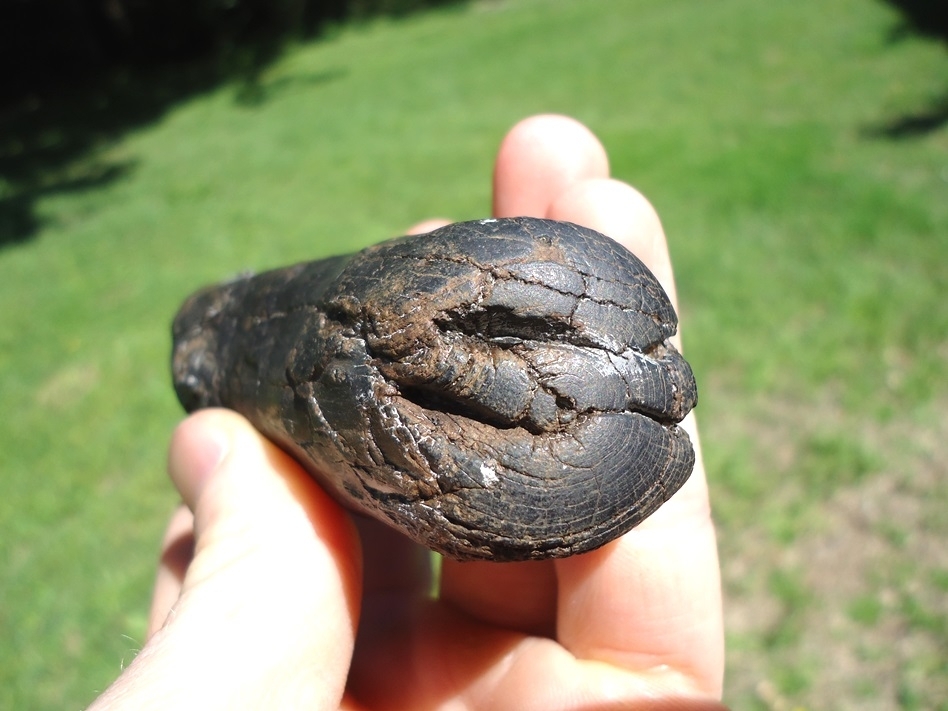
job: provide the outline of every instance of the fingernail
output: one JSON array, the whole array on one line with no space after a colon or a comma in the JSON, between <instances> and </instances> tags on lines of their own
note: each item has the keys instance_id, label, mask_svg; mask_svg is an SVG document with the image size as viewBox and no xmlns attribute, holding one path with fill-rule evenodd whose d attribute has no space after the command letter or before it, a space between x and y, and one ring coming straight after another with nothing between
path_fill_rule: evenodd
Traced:
<instances>
[{"instance_id":1,"label":"fingernail","mask_svg":"<svg viewBox=\"0 0 948 711\"><path fill-rule=\"evenodd\" d=\"M193 506L207 482L224 461L231 449L230 432L204 413L200 413L183 421L174 432L169 453L169 474L187 504Z\"/></svg>"},{"instance_id":2,"label":"fingernail","mask_svg":"<svg viewBox=\"0 0 948 711\"><path fill-rule=\"evenodd\" d=\"M229 435L226 431L216 427L203 433L202 437L195 443L195 447L192 457L193 475L198 478L208 477L215 472L227 456L231 446Z\"/></svg>"}]
</instances>

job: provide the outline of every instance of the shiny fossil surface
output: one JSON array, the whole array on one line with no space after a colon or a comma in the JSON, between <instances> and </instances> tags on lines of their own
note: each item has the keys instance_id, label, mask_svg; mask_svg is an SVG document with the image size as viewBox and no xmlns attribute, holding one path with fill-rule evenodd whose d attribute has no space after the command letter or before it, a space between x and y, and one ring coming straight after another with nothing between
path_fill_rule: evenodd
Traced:
<instances>
[{"instance_id":1,"label":"shiny fossil surface","mask_svg":"<svg viewBox=\"0 0 948 711\"><path fill-rule=\"evenodd\" d=\"M694 449L678 423L696 403L696 387L690 366L667 340L677 331L677 317L661 285L637 258L606 236L572 224L532 218L506 218L453 224L427 234L396 239L353 254L274 270L201 290L185 302L174 321L173 373L176 392L187 411L221 405L242 413L263 433L299 460L326 489L351 509L383 520L422 544L453 558L504 561L561 557L595 549L638 525L679 489L693 470Z\"/></svg>"}]
</instances>

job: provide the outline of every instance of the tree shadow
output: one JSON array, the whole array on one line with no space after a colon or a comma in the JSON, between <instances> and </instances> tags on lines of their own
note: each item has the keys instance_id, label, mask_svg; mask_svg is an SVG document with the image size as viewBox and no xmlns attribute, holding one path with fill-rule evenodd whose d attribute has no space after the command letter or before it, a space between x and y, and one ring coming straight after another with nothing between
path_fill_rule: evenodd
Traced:
<instances>
[{"instance_id":1,"label":"tree shadow","mask_svg":"<svg viewBox=\"0 0 948 711\"><path fill-rule=\"evenodd\" d=\"M265 73L292 40L315 41L336 22L382 16L398 17L433 7L463 4L463 0L387 0L380 2L286 0L282 2L242 2L204 5L148 3L119 3L114 5L133 14L119 17L101 15L112 3L61 3L62 16L43 17L44 3L22 3L0 15L0 57L16 59L22 69L0 77L0 248L31 239L44 227L36 208L37 200L50 194L98 189L128 175L134 163L109 155L109 150L124 134L158 120L175 105L229 82L235 85L235 103L251 110L283 91L309 88L344 77L345 72L339 69L268 80ZM26 22L21 29L4 22L12 17ZM226 29L217 30L215 19L228 22ZM105 18L113 23L103 32ZM182 29L179 20L192 22Z\"/></svg>"},{"instance_id":2,"label":"tree shadow","mask_svg":"<svg viewBox=\"0 0 948 711\"><path fill-rule=\"evenodd\" d=\"M895 140L919 137L935 132L948 124L948 91L934 101L930 106L896 116L878 125L867 128L864 132L868 137L890 139Z\"/></svg>"},{"instance_id":3,"label":"tree shadow","mask_svg":"<svg viewBox=\"0 0 948 711\"><path fill-rule=\"evenodd\" d=\"M943 0L884 0L899 11L902 17L902 23L896 27L893 33L893 38L897 38L901 35L908 33L920 34L948 43L948 4Z\"/></svg>"},{"instance_id":4,"label":"tree shadow","mask_svg":"<svg viewBox=\"0 0 948 711\"><path fill-rule=\"evenodd\" d=\"M278 54L274 53L253 60L248 69L220 70L220 63L214 60L194 61L172 67L120 69L73 87L60 87L30 96L0 111L0 247L25 241L36 235L44 225L35 208L39 199L50 194L90 190L103 187L129 174L135 168L132 161L108 156L108 150L126 133L158 120L176 105L228 82L235 82L235 103L248 108L256 107L290 86L314 86L344 77L344 70L329 70L309 75L266 82L261 79L263 71Z\"/></svg>"},{"instance_id":5,"label":"tree shadow","mask_svg":"<svg viewBox=\"0 0 948 711\"><path fill-rule=\"evenodd\" d=\"M0 246L25 240L36 233L41 227L40 221L35 214L34 203L46 194L77 192L94 189L108 184L127 174L134 166L132 161L122 163L98 164L87 167L84 175L69 178L63 177L45 185L38 184L7 197L0 198Z\"/></svg>"},{"instance_id":6,"label":"tree shadow","mask_svg":"<svg viewBox=\"0 0 948 711\"><path fill-rule=\"evenodd\" d=\"M884 0L900 12L901 20L892 30L889 38L892 43L913 35L919 35L939 41L948 45L948 3L944 0ZM948 124L948 88L927 106L895 116L865 130L866 136L898 140L923 136L936 131Z\"/></svg>"},{"instance_id":7,"label":"tree shadow","mask_svg":"<svg viewBox=\"0 0 948 711\"><path fill-rule=\"evenodd\" d=\"M102 187L128 174L132 167L130 163L106 157L105 151L127 132L158 119L174 104L214 86L221 78L212 68L194 65L184 68L158 71L118 70L71 87L61 86L35 93L0 111L0 247L30 239L43 225L34 207L41 196L62 192L74 192Z\"/></svg>"},{"instance_id":8,"label":"tree shadow","mask_svg":"<svg viewBox=\"0 0 948 711\"><path fill-rule=\"evenodd\" d=\"M235 102L239 105L245 107L257 107L283 93L298 90L304 91L312 87L343 78L348 73L345 69L336 67L317 72L299 73L264 81L260 76L251 77L241 82L235 93Z\"/></svg>"}]
</instances>

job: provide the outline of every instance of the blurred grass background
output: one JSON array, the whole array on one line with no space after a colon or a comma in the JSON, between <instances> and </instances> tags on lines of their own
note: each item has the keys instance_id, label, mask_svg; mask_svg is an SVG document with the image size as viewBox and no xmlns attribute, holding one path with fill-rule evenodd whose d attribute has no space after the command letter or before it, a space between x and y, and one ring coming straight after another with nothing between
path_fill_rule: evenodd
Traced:
<instances>
[{"instance_id":1,"label":"blurred grass background","mask_svg":"<svg viewBox=\"0 0 948 711\"><path fill-rule=\"evenodd\" d=\"M483 0L402 18L340 25L316 41L295 45L249 84L234 81L176 93L187 73L129 76L121 103L107 92L76 91L5 117L0 161L81 145L54 167L37 167L29 184L0 178L0 562L0 708L80 708L109 684L140 647L160 534L176 499L163 472L166 441L180 414L168 380L169 322L179 302L196 287L234 274L352 250L389 237L428 215L467 219L487 215L493 154L506 129L533 112L563 112L586 122L606 143L615 175L639 187L660 210L675 260L687 352L702 389L698 411L719 527L726 593L729 655L726 701L738 708L948 708L948 488L944 478L948 453L948 307L948 56L942 43L906 31L898 12L878 0L801 0L791 3L606 0ZM181 97L140 118L135 109L164 90Z\"/></svg>"}]
</instances>

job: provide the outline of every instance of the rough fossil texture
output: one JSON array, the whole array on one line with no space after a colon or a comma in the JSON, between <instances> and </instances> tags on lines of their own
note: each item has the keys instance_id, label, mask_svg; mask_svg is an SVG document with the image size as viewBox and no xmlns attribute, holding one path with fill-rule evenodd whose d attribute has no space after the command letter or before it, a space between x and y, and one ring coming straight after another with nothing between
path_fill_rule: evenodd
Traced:
<instances>
[{"instance_id":1,"label":"rough fossil texture","mask_svg":"<svg viewBox=\"0 0 948 711\"><path fill-rule=\"evenodd\" d=\"M386 521L415 540L453 558L504 561L561 557L594 549L628 531L652 513L686 481L694 465L693 447L678 423L697 402L692 369L668 341L677 328L677 316L657 280L635 256L605 236L572 224L527 217L458 223L424 235L397 239L348 255L262 273L199 291L184 304L174 322L173 372L176 391L186 410L223 405L246 415L257 428L300 461L324 487L352 509Z\"/></svg>"}]
</instances>

